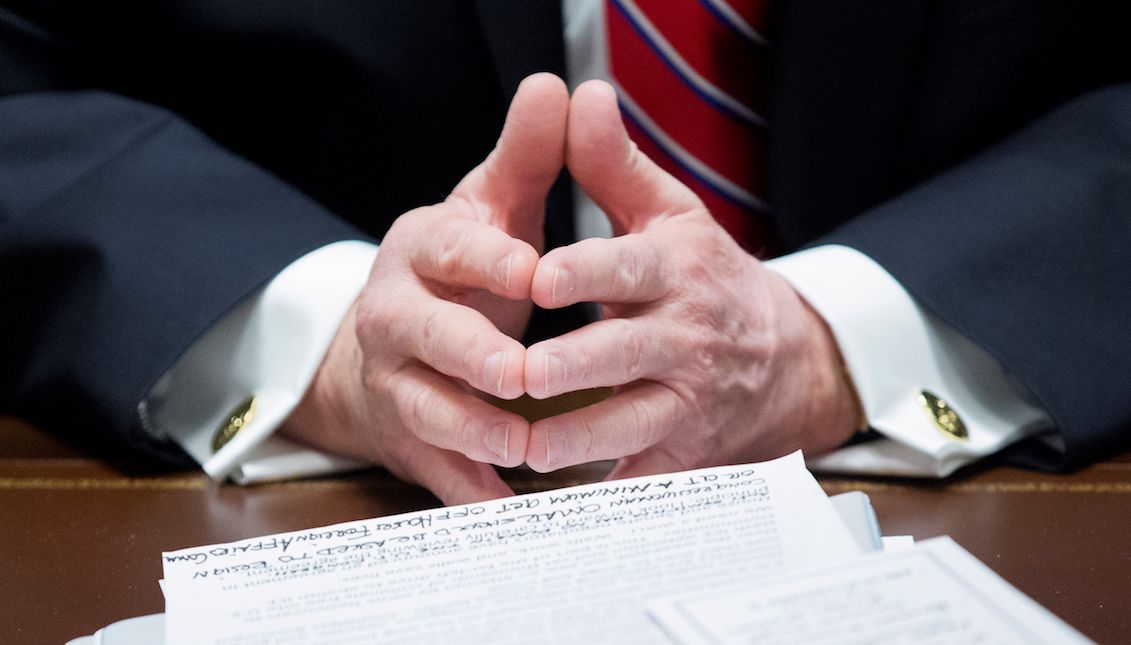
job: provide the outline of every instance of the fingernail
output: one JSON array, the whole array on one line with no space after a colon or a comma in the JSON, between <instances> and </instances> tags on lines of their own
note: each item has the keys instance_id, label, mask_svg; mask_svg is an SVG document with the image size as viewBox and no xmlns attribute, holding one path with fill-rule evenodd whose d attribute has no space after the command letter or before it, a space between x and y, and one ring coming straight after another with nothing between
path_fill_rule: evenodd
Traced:
<instances>
[{"instance_id":1,"label":"fingernail","mask_svg":"<svg viewBox=\"0 0 1131 645\"><path fill-rule=\"evenodd\" d=\"M566 367L564 362L556 354L550 353L546 353L544 360L544 386L547 395L561 391L566 379Z\"/></svg>"},{"instance_id":2,"label":"fingernail","mask_svg":"<svg viewBox=\"0 0 1131 645\"><path fill-rule=\"evenodd\" d=\"M509 455L509 424L505 423L501 423L493 427L484 435L483 440L485 447L503 463L507 462Z\"/></svg>"},{"instance_id":3,"label":"fingernail","mask_svg":"<svg viewBox=\"0 0 1131 645\"><path fill-rule=\"evenodd\" d=\"M506 350L493 353L486 361L484 370L485 382L495 384L495 394L502 396L503 385L506 371L507 357Z\"/></svg>"},{"instance_id":4,"label":"fingernail","mask_svg":"<svg viewBox=\"0 0 1131 645\"><path fill-rule=\"evenodd\" d=\"M509 291L511 282L511 269L513 261L513 254L508 254L497 264L498 279L505 290Z\"/></svg>"},{"instance_id":5,"label":"fingernail","mask_svg":"<svg viewBox=\"0 0 1131 645\"><path fill-rule=\"evenodd\" d=\"M572 290L571 279L570 273L559 267L554 269L554 274L552 284L551 301L555 304L562 301L569 296Z\"/></svg>"}]
</instances>

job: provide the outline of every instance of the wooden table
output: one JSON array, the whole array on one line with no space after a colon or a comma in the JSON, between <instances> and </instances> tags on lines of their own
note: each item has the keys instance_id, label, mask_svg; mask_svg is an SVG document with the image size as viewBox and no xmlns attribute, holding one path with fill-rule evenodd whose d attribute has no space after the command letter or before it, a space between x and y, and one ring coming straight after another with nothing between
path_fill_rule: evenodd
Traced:
<instances>
[{"instance_id":1,"label":"wooden table","mask_svg":"<svg viewBox=\"0 0 1131 645\"><path fill-rule=\"evenodd\" d=\"M17 421L0 419L0 556L4 568L0 580L0 643L61 643L123 618L164 611L157 580L161 575L161 551L419 509L438 504L429 494L374 470L346 477L249 487L217 486L195 472L132 477L84 455ZM1044 475L1005 467L985 468L942 483L899 480L821 478L829 494L861 489L869 494L885 534L909 534L918 539L947 534L1020 589L1090 637L1102 643L1131 642L1131 453L1068 475ZM598 480L609 464L593 464L543 476L524 469L507 473L507 479L519 493Z\"/></svg>"}]
</instances>

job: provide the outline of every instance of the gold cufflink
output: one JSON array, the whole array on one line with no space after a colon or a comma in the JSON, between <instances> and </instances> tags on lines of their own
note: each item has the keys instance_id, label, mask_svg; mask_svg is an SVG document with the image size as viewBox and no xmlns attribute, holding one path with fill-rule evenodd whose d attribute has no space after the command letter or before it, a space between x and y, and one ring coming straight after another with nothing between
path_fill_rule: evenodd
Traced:
<instances>
[{"instance_id":1,"label":"gold cufflink","mask_svg":"<svg viewBox=\"0 0 1131 645\"><path fill-rule=\"evenodd\" d=\"M241 430L249 425L255 416L257 402L257 398L253 395L248 397L232 410L215 434L212 441L212 449L216 453L235 437Z\"/></svg>"},{"instance_id":2,"label":"gold cufflink","mask_svg":"<svg viewBox=\"0 0 1131 645\"><path fill-rule=\"evenodd\" d=\"M968 431L960 416L947 402L928 390L920 390L919 401L931 417L937 428L945 435L951 439L964 442L968 440Z\"/></svg>"}]
</instances>

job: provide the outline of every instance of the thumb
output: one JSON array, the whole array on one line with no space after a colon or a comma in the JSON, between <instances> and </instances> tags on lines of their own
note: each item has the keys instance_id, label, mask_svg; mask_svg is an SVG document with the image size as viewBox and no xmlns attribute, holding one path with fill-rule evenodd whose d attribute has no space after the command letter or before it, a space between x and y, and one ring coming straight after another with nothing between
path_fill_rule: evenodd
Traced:
<instances>
[{"instance_id":1,"label":"thumb","mask_svg":"<svg viewBox=\"0 0 1131 645\"><path fill-rule=\"evenodd\" d=\"M469 201L480 212L488 213L494 224L528 241L540 239L546 195L564 166L564 148L569 94L564 82L553 74L540 73L529 76L522 81L511 103L502 132L495 148L483 162L468 174L452 192L452 196Z\"/></svg>"},{"instance_id":2,"label":"thumb","mask_svg":"<svg viewBox=\"0 0 1131 645\"><path fill-rule=\"evenodd\" d=\"M703 204L692 191L657 165L637 148L630 138L623 124L613 86L601 81L587 81L575 90L569 103L566 163L572 176L585 191L610 217L618 233L639 231L652 219L703 208Z\"/></svg>"}]
</instances>

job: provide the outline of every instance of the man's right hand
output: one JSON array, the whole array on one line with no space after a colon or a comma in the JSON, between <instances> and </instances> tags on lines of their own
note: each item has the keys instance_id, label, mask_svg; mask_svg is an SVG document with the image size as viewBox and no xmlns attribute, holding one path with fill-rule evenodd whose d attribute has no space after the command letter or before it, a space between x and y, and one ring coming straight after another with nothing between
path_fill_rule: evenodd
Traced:
<instances>
[{"instance_id":1,"label":"man's right hand","mask_svg":"<svg viewBox=\"0 0 1131 645\"><path fill-rule=\"evenodd\" d=\"M368 282L341 325L306 396L283 428L283 433L330 452L374 460L402 478L425 486L447 504L463 503L513 494L490 465L517 466L524 461L530 425L520 416L500 410L477 396L473 389L510 400L524 393L524 347L516 340L531 314L530 286L542 247L545 196L563 166L568 91L560 79L546 73L526 78L517 91L495 150L465 178L443 203L402 214L384 238Z\"/></svg>"}]
</instances>

